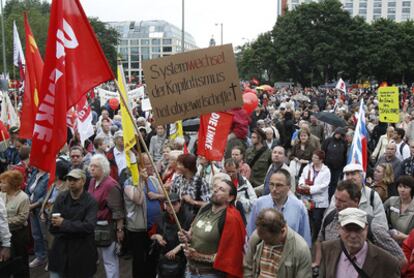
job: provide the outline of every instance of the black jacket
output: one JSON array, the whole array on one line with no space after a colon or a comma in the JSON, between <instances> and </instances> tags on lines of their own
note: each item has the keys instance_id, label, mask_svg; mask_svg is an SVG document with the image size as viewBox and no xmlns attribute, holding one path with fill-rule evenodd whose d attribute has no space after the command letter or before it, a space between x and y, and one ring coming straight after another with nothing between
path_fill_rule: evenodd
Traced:
<instances>
[{"instance_id":1,"label":"black jacket","mask_svg":"<svg viewBox=\"0 0 414 278\"><path fill-rule=\"evenodd\" d=\"M340 139L337 139L333 136L324 141L322 148L322 149L325 153L325 159L324 164L326 164L330 170L337 170L341 169L346 165L347 159L347 144L345 140L341 137Z\"/></svg>"},{"instance_id":2,"label":"black jacket","mask_svg":"<svg viewBox=\"0 0 414 278\"><path fill-rule=\"evenodd\" d=\"M97 251L95 244L94 233L97 218L98 205L94 198L87 192L84 192L78 200L73 200L69 191L65 191L58 196L55 202L52 213L60 213L64 221L60 227L56 227L50 226L50 232L54 235L54 239L52 247L49 253L49 270L61 274L65 277L81 278L91 277L96 273Z\"/></svg>"}]
</instances>

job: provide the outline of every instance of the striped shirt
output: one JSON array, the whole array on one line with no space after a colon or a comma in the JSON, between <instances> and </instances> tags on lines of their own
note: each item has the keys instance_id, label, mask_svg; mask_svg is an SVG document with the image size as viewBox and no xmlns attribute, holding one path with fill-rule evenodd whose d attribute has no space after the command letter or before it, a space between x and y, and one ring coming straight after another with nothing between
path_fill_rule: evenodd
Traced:
<instances>
[{"instance_id":1,"label":"striped shirt","mask_svg":"<svg viewBox=\"0 0 414 278\"><path fill-rule=\"evenodd\" d=\"M278 274L280 260L282 256L283 249L283 245L277 245L271 246L273 245L264 244L260 260L260 271L259 278L272 278L277 277L277 272Z\"/></svg>"}]
</instances>

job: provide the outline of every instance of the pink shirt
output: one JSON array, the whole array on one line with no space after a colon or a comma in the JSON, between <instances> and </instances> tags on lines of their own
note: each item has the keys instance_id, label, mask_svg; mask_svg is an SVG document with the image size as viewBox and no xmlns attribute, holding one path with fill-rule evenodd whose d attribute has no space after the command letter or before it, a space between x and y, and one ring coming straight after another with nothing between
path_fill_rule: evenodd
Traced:
<instances>
[{"instance_id":1,"label":"pink shirt","mask_svg":"<svg viewBox=\"0 0 414 278\"><path fill-rule=\"evenodd\" d=\"M345 252L341 252L337 267L336 278L358 278L358 273L353 266L344 253ZM368 249L368 245L366 241L363 246L359 252L355 255L355 259L356 258L354 262L362 269L362 267L365 261L367 255Z\"/></svg>"}]
</instances>

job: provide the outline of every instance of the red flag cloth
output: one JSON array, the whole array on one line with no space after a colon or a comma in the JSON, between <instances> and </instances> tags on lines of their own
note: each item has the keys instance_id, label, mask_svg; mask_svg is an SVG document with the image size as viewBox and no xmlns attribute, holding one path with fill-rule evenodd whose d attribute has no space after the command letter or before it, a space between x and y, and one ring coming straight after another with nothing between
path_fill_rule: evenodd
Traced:
<instances>
[{"instance_id":1,"label":"red flag cloth","mask_svg":"<svg viewBox=\"0 0 414 278\"><path fill-rule=\"evenodd\" d=\"M200 125L198 135L198 141L197 154L204 157L210 161L221 161L224 155L224 151L226 146L228 134L229 134L233 116L231 113L221 112L216 112L200 116Z\"/></svg>"},{"instance_id":2,"label":"red flag cloth","mask_svg":"<svg viewBox=\"0 0 414 278\"><path fill-rule=\"evenodd\" d=\"M54 180L56 156L67 140L66 115L68 109L76 104L84 94L101 83L113 79L113 74L83 10L78 0L53 0L52 2L44 68L41 87L44 97L40 101L35 121L30 159L31 165L50 173L49 185Z\"/></svg>"},{"instance_id":3,"label":"red flag cloth","mask_svg":"<svg viewBox=\"0 0 414 278\"><path fill-rule=\"evenodd\" d=\"M217 254L213 266L217 270L227 273L227 277L236 277L240 278L243 277L243 247L245 242L246 232L245 226L239 211L232 205L227 207L225 221L218 248Z\"/></svg>"},{"instance_id":4,"label":"red flag cloth","mask_svg":"<svg viewBox=\"0 0 414 278\"><path fill-rule=\"evenodd\" d=\"M0 121L0 142L4 141L10 138L10 136L6 126Z\"/></svg>"},{"instance_id":5,"label":"red flag cloth","mask_svg":"<svg viewBox=\"0 0 414 278\"><path fill-rule=\"evenodd\" d=\"M41 98L39 94L40 90L40 86L44 64L35 40L29 24L27 14L24 12L24 17L26 40L26 50L25 48L26 64L25 85L22 109L20 117L21 123L19 134L20 138L32 139L34 123L38 105Z\"/></svg>"}]
</instances>

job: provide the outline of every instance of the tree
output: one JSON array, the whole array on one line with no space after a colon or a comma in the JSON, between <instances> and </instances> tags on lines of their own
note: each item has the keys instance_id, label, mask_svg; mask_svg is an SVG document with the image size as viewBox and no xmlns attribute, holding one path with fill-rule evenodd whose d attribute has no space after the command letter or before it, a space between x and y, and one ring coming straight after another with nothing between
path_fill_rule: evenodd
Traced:
<instances>
[{"instance_id":1,"label":"tree","mask_svg":"<svg viewBox=\"0 0 414 278\"><path fill-rule=\"evenodd\" d=\"M44 58L49 23L50 11L50 5L47 1L41 2L38 0L8 0L4 8L5 24L6 52L6 57L8 68L11 78L16 78L18 73L13 65L13 22L15 20L22 43L23 49L25 48L25 35L23 13L27 12L31 28L41 54ZM97 38L100 43L104 53L107 59L114 70L116 67L117 57L115 48L118 43L119 35L116 30L102 22L96 18L88 18L96 34ZM0 47L2 47L2 42L0 42Z\"/></svg>"}]
</instances>

